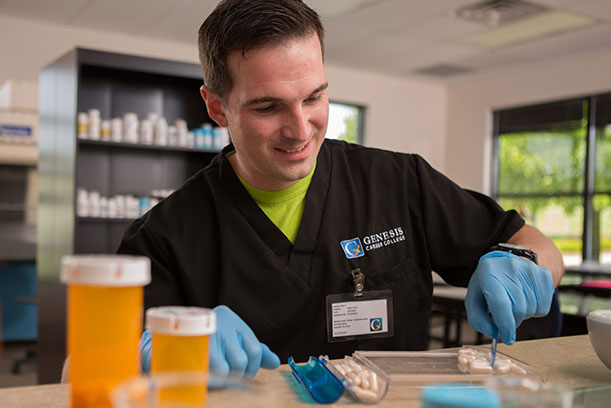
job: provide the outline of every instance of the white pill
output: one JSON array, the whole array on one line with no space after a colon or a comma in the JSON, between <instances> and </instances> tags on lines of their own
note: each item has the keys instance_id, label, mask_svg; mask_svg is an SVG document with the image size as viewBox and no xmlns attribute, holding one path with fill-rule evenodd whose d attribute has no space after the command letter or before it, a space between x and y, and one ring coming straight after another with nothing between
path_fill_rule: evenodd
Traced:
<instances>
[{"instance_id":1,"label":"white pill","mask_svg":"<svg viewBox=\"0 0 611 408\"><path fill-rule=\"evenodd\" d=\"M495 366L498 363L504 364L508 364L511 363L509 359L497 356L495 360Z\"/></svg>"},{"instance_id":2,"label":"white pill","mask_svg":"<svg viewBox=\"0 0 611 408\"><path fill-rule=\"evenodd\" d=\"M354 371L353 370L352 367L348 364L345 361L342 365L343 368L345 372L346 377L350 372Z\"/></svg>"},{"instance_id":3,"label":"white pill","mask_svg":"<svg viewBox=\"0 0 611 408\"><path fill-rule=\"evenodd\" d=\"M349 360L349 363L354 370L359 373L364 369L358 364L354 361L353 360Z\"/></svg>"},{"instance_id":4,"label":"white pill","mask_svg":"<svg viewBox=\"0 0 611 408\"><path fill-rule=\"evenodd\" d=\"M338 372L344 376L346 375L346 372L341 364L339 364L334 366L337 370Z\"/></svg>"},{"instance_id":5,"label":"white pill","mask_svg":"<svg viewBox=\"0 0 611 408\"><path fill-rule=\"evenodd\" d=\"M500 360L502 361L495 361L494 370L496 373L501 374L505 374L511 371L512 365L509 361L505 360Z\"/></svg>"},{"instance_id":6,"label":"white pill","mask_svg":"<svg viewBox=\"0 0 611 408\"><path fill-rule=\"evenodd\" d=\"M366 389L370 389L370 383L368 371L366 371L364 370L361 374L361 384L362 388Z\"/></svg>"},{"instance_id":7,"label":"white pill","mask_svg":"<svg viewBox=\"0 0 611 408\"><path fill-rule=\"evenodd\" d=\"M477 350L474 349L469 347L464 347L458 350L458 355L463 354L475 355L478 353Z\"/></svg>"},{"instance_id":8,"label":"white pill","mask_svg":"<svg viewBox=\"0 0 611 408\"><path fill-rule=\"evenodd\" d=\"M470 372L470 368L469 365L462 364L458 364L458 370L464 373L468 373Z\"/></svg>"},{"instance_id":9,"label":"white pill","mask_svg":"<svg viewBox=\"0 0 611 408\"><path fill-rule=\"evenodd\" d=\"M353 371L348 374L348 378L351 384L354 385L359 386L361 383L361 379L360 375Z\"/></svg>"},{"instance_id":10,"label":"white pill","mask_svg":"<svg viewBox=\"0 0 611 408\"><path fill-rule=\"evenodd\" d=\"M475 360L470 363L470 372L474 374L483 374L492 373L493 371L492 366L486 361L481 361Z\"/></svg>"},{"instance_id":11,"label":"white pill","mask_svg":"<svg viewBox=\"0 0 611 408\"><path fill-rule=\"evenodd\" d=\"M475 356L467 354L461 354L463 355L458 355L458 363L460 364L464 364L468 365L470 362L471 361L475 359Z\"/></svg>"},{"instance_id":12,"label":"white pill","mask_svg":"<svg viewBox=\"0 0 611 408\"><path fill-rule=\"evenodd\" d=\"M371 377L370 381L371 385L371 390L377 393L379 388L378 383L378 378L376 373L372 371L371 373Z\"/></svg>"},{"instance_id":13,"label":"white pill","mask_svg":"<svg viewBox=\"0 0 611 408\"><path fill-rule=\"evenodd\" d=\"M372 391L363 389L359 387L353 387L351 390L357 397L360 400L364 402L375 402L377 399L377 394Z\"/></svg>"}]
</instances>

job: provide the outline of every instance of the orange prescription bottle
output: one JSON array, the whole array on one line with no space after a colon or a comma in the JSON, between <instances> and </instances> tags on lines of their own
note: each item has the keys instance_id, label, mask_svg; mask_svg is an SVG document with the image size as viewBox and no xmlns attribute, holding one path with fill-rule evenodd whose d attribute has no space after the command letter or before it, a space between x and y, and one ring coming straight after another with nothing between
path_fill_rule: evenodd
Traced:
<instances>
[{"instance_id":1,"label":"orange prescription bottle","mask_svg":"<svg viewBox=\"0 0 611 408\"><path fill-rule=\"evenodd\" d=\"M209 309L194 307L168 306L148 309L146 313L146 328L152 332L151 369L151 375L173 372L194 372L202 374L202 384L198 386L177 387L173 389L160 390L159 398L166 401L196 403L203 405L205 404L207 390L206 382L209 366L209 336L216 331L216 313Z\"/></svg>"},{"instance_id":2,"label":"orange prescription bottle","mask_svg":"<svg viewBox=\"0 0 611 408\"><path fill-rule=\"evenodd\" d=\"M144 257L108 255L63 256L60 280L68 285L67 294L67 333L68 353L70 357L69 378L71 385L71 404L72 408L87 407L112 407L108 395L117 384L140 373L138 345L142 329L143 301L143 286L150 282L150 260Z\"/></svg>"}]
</instances>

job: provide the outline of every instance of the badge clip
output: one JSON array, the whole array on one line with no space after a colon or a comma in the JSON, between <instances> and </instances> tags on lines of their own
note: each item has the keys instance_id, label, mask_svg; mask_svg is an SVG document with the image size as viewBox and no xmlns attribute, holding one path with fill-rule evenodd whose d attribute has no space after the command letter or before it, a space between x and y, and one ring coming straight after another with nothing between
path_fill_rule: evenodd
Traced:
<instances>
[{"instance_id":1,"label":"badge clip","mask_svg":"<svg viewBox=\"0 0 611 408\"><path fill-rule=\"evenodd\" d=\"M357 268L351 271L351 273L353 278L354 286L354 291L353 296L356 297L360 297L363 295L364 287L364 281L365 277L364 275L360 270L360 268Z\"/></svg>"}]
</instances>

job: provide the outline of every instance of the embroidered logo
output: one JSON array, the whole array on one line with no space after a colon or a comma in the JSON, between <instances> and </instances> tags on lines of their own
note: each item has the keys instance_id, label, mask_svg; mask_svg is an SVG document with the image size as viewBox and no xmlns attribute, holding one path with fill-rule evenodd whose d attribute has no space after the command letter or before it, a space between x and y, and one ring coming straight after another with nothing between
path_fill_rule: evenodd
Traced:
<instances>
[{"instance_id":1,"label":"embroidered logo","mask_svg":"<svg viewBox=\"0 0 611 408\"><path fill-rule=\"evenodd\" d=\"M406 237L402 227L399 226L388 230L368 235L363 237L364 249L368 251L372 251L389 246L394 245L406 240Z\"/></svg>"},{"instance_id":2,"label":"embroidered logo","mask_svg":"<svg viewBox=\"0 0 611 408\"><path fill-rule=\"evenodd\" d=\"M370 321L369 325L370 327L370 331L374 332L381 331L382 329L382 318L371 318Z\"/></svg>"},{"instance_id":3,"label":"embroidered logo","mask_svg":"<svg viewBox=\"0 0 611 408\"><path fill-rule=\"evenodd\" d=\"M360 240L358 237L352 239L341 241L340 244L345 253L346 257L350 259L356 258L364 256L364 251Z\"/></svg>"}]
</instances>

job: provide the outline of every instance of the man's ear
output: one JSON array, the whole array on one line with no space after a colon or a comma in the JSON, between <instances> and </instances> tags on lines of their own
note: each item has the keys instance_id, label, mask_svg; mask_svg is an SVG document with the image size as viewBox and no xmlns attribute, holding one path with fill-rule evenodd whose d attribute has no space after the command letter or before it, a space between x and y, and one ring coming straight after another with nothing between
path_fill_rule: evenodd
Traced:
<instances>
[{"instance_id":1,"label":"man's ear","mask_svg":"<svg viewBox=\"0 0 611 408\"><path fill-rule=\"evenodd\" d=\"M221 98L214 93L209 90L204 84L200 88L200 93L205 102L209 116L213 120L221 127L228 127L228 122L224 112L224 107Z\"/></svg>"}]
</instances>

